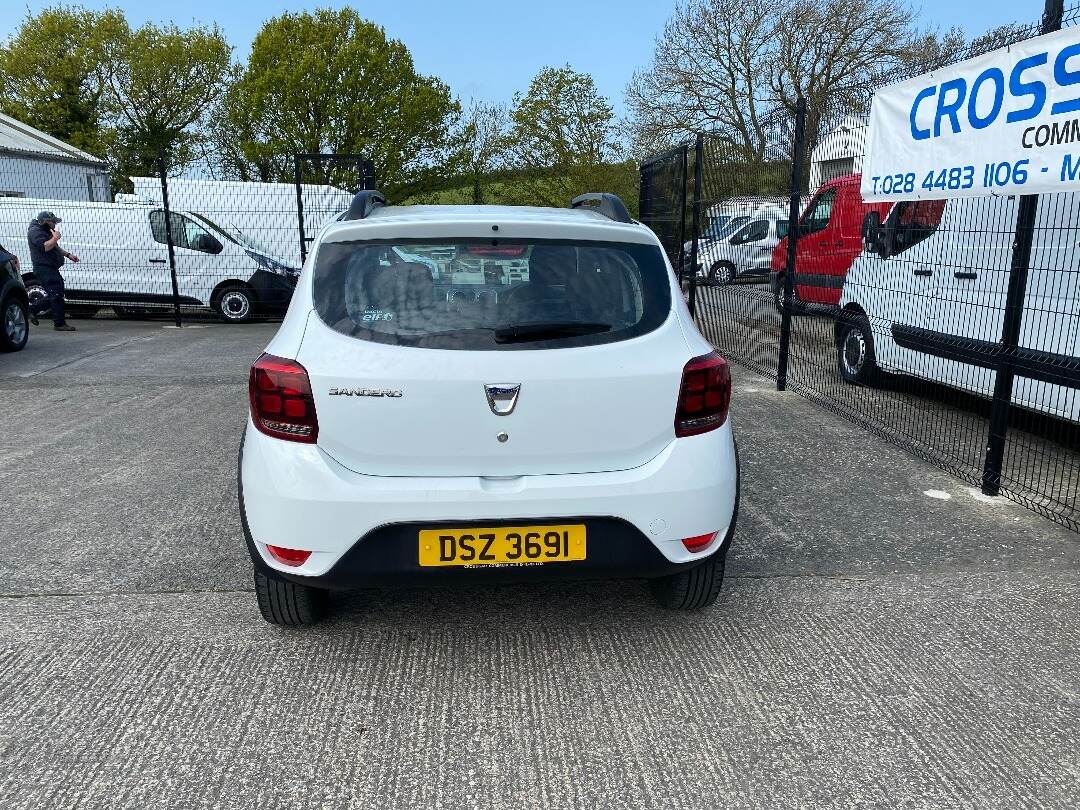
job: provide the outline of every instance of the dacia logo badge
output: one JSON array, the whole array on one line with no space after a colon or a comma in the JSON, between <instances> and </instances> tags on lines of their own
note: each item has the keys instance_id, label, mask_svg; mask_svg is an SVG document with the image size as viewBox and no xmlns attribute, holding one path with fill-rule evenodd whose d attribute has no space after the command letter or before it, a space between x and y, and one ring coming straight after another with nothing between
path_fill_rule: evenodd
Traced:
<instances>
[{"instance_id":1,"label":"dacia logo badge","mask_svg":"<svg viewBox=\"0 0 1080 810\"><path fill-rule=\"evenodd\" d=\"M500 384L484 384L485 392L489 406L494 414L504 416L512 413L516 405L521 388L521 384L498 383Z\"/></svg>"}]
</instances>

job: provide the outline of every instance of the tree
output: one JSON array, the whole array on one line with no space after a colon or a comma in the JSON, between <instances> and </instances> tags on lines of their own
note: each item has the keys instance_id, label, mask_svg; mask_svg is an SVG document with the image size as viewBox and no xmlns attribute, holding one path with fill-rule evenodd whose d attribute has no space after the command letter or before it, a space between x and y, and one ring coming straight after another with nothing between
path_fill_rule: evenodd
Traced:
<instances>
[{"instance_id":1,"label":"tree","mask_svg":"<svg viewBox=\"0 0 1080 810\"><path fill-rule=\"evenodd\" d=\"M383 28L363 19L351 8L280 15L265 23L255 38L248 60L225 97L220 119L213 128L224 172L242 179L292 180L292 155L297 152L360 152L374 160L382 190L398 199L423 189L441 176L447 161L451 133L461 112L444 81L418 74L408 49L398 40L388 39Z\"/></svg>"},{"instance_id":2,"label":"tree","mask_svg":"<svg viewBox=\"0 0 1080 810\"><path fill-rule=\"evenodd\" d=\"M586 191L606 190L636 198L636 184L627 177L625 166L620 166L622 151L612 106L598 91L591 76L574 71L568 65L560 68L546 67L534 77L526 94L515 94L510 115L512 126L509 136L508 153L516 173L517 201L543 205L565 206L572 197Z\"/></svg>"},{"instance_id":3,"label":"tree","mask_svg":"<svg viewBox=\"0 0 1080 810\"><path fill-rule=\"evenodd\" d=\"M656 45L652 63L633 77L626 94L637 153L657 152L699 130L717 131L730 141L730 148L744 161L762 155L771 135L768 128L772 114L779 112L791 117L800 96L819 117L846 92L850 104L864 103L870 96L859 90L872 87L906 72L906 65L923 37L915 30L913 12L900 0L742 0L734 4L719 0L687 0L677 8ZM816 135L816 121L807 121L811 138Z\"/></svg>"},{"instance_id":4,"label":"tree","mask_svg":"<svg viewBox=\"0 0 1080 810\"><path fill-rule=\"evenodd\" d=\"M66 6L60 6L27 17L8 44L0 49L0 108L7 114L92 154L103 156L107 142L108 114L104 107L105 90L117 66L120 51L130 32L122 12L111 10L97 12Z\"/></svg>"},{"instance_id":5,"label":"tree","mask_svg":"<svg viewBox=\"0 0 1080 810\"><path fill-rule=\"evenodd\" d=\"M507 138L508 117L506 108L501 105L474 101L464 115L461 135L461 161L471 182L473 204L483 204L485 200L485 187L494 177L497 170L502 167L508 143Z\"/></svg>"},{"instance_id":6,"label":"tree","mask_svg":"<svg viewBox=\"0 0 1080 810\"><path fill-rule=\"evenodd\" d=\"M129 36L122 47L120 60L108 83L108 107L115 121L116 133L115 157L120 170L127 175L156 173L157 154L164 154L169 168L186 164L199 156L199 147L207 137L204 128L209 113L213 111L230 75L231 49L218 27L198 27L182 30L172 24L162 27L146 24Z\"/></svg>"}]
</instances>

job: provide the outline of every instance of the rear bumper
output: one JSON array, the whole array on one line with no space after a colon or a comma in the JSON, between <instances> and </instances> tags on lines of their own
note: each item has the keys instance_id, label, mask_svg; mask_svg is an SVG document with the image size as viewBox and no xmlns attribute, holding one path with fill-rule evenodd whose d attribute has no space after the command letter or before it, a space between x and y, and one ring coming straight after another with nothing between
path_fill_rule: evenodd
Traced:
<instances>
[{"instance_id":1,"label":"rear bumper","mask_svg":"<svg viewBox=\"0 0 1080 810\"><path fill-rule=\"evenodd\" d=\"M714 554L725 553L734 530L738 498L738 459L729 423L711 433L674 441L657 458L634 470L588 474L527 476L503 482L474 478L415 478L363 476L344 469L317 448L268 438L249 425L240 453L239 474L240 511L249 550L256 566L304 584L330 588L450 582L502 582L661 576L699 563ZM418 530L424 528L584 522L589 554L585 561L509 567L421 568L418 563ZM266 544L313 550L308 560L300 567L285 567L268 555ZM704 551L691 554L680 539L717 531L717 539Z\"/></svg>"}]
</instances>

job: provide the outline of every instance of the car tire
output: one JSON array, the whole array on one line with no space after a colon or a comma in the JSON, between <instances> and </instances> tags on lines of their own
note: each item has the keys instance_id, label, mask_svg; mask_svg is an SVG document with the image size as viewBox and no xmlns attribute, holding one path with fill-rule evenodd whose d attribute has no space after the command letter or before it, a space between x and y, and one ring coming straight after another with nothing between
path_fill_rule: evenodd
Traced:
<instances>
[{"instance_id":1,"label":"car tire","mask_svg":"<svg viewBox=\"0 0 1080 810\"><path fill-rule=\"evenodd\" d=\"M869 386L875 385L879 375L874 349L872 330L869 322L864 315L846 312L837 332L837 347L838 369L843 379L848 383Z\"/></svg>"},{"instance_id":2,"label":"car tire","mask_svg":"<svg viewBox=\"0 0 1080 810\"><path fill-rule=\"evenodd\" d=\"M736 268L732 263L724 261L719 261L710 268L710 281L717 285L727 285L734 281L736 273Z\"/></svg>"},{"instance_id":3,"label":"car tire","mask_svg":"<svg viewBox=\"0 0 1080 810\"><path fill-rule=\"evenodd\" d=\"M0 305L0 351L9 352L19 351L24 348L28 339L29 331L29 311L26 303L12 295L5 299Z\"/></svg>"},{"instance_id":4,"label":"car tire","mask_svg":"<svg viewBox=\"0 0 1080 810\"><path fill-rule=\"evenodd\" d=\"M252 290L244 284L231 284L221 289L215 298L213 308L218 314L221 320L228 323L242 323L250 321L254 317L255 307L255 299Z\"/></svg>"},{"instance_id":5,"label":"car tire","mask_svg":"<svg viewBox=\"0 0 1080 810\"><path fill-rule=\"evenodd\" d=\"M325 615L327 606L327 594L325 590L302 585L264 572L256 568L254 572L255 590L260 613L267 622L281 626L302 626L314 624Z\"/></svg>"},{"instance_id":6,"label":"car tire","mask_svg":"<svg viewBox=\"0 0 1080 810\"><path fill-rule=\"evenodd\" d=\"M695 610L705 608L713 604L719 595L725 571L726 548L721 548L703 563L674 574L651 580L649 583L653 596L662 607L674 610Z\"/></svg>"}]
</instances>

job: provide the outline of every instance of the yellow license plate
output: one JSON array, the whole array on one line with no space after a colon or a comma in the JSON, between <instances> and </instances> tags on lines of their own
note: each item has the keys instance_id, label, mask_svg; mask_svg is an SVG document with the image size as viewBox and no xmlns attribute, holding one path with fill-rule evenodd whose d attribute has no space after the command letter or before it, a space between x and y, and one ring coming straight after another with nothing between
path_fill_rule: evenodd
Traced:
<instances>
[{"instance_id":1,"label":"yellow license plate","mask_svg":"<svg viewBox=\"0 0 1080 810\"><path fill-rule=\"evenodd\" d=\"M487 528L455 528L423 530L419 531L419 564L423 567L536 564L584 560L586 556L586 526L581 524L570 525L526 526Z\"/></svg>"}]
</instances>

